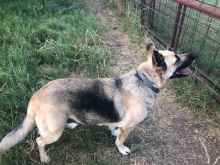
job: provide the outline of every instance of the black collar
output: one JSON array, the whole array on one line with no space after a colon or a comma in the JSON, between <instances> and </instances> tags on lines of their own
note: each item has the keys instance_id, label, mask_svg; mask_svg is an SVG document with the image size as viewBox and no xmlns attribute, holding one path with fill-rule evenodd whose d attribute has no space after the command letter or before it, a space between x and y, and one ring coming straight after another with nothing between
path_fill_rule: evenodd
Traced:
<instances>
[{"instance_id":1,"label":"black collar","mask_svg":"<svg viewBox=\"0 0 220 165\"><path fill-rule=\"evenodd\" d=\"M147 79L146 75L137 70L136 69L138 79L144 82L145 85L150 88L153 92L158 93L160 92L159 88L154 87L152 83L148 80Z\"/></svg>"}]
</instances>

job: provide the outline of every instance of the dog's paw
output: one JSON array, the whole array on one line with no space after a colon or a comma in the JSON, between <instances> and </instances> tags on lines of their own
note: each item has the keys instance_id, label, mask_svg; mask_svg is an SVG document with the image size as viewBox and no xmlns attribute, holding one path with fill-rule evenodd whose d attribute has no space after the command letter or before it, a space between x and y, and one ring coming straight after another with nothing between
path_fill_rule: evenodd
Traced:
<instances>
[{"instance_id":1,"label":"dog's paw","mask_svg":"<svg viewBox=\"0 0 220 165\"><path fill-rule=\"evenodd\" d=\"M124 155L126 155L130 154L131 150L127 147L123 145L121 146L119 146L118 149L120 152L121 153Z\"/></svg>"},{"instance_id":2,"label":"dog's paw","mask_svg":"<svg viewBox=\"0 0 220 165\"><path fill-rule=\"evenodd\" d=\"M66 128L72 129L76 128L78 124L76 123L68 123L67 125L66 123Z\"/></svg>"},{"instance_id":3,"label":"dog's paw","mask_svg":"<svg viewBox=\"0 0 220 165\"><path fill-rule=\"evenodd\" d=\"M49 163L51 159L50 158L48 155L45 155L39 159L41 159L41 162L45 163Z\"/></svg>"}]
</instances>

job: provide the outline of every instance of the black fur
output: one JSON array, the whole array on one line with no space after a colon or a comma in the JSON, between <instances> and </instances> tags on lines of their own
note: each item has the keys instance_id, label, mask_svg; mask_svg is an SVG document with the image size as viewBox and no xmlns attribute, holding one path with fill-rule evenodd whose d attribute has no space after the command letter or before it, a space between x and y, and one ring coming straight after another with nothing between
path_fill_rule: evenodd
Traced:
<instances>
[{"instance_id":1,"label":"black fur","mask_svg":"<svg viewBox=\"0 0 220 165\"><path fill-rule=\"evenodd\" d=\"M170 78L170 79L177 78L185 77L188 75L184 75L180 73L181 70L186 68L190 66L197 57L197 56L191 53L189 54L188 55L188 56L186 60L178 67L174 73ZM176 64L178 60L178 58L177 59ZM177 57L179 57L177 56L175 56Z\"/></svg>"},{"instance_id":2,"label":"black fur","mask_svg":"<svg viewBox=\"0 0 220 165\"><path fill-rule=\"evenodd\" d=\"M193 62L197 57L197 56L191 53L189 54L188 55L188 56L186 60L176 69L176 72L178 72L183 69L186 68L192 64Z\"/></svg>"},{"instance_id":3,"label":"black fur","mask_svg":"<svg viewBox=\"0 0 220 165\"><path fill-rule=\"evenodd\" d=\"M139 76L136 70L135 75L136 78L137 76L137 81L135 82L137 82L139 86L144 84L142 80Z\"/></svg>"},{"instance_id":4,"label":"black fur","mask_svg":"<svg viewBox=\"0 0 220 165\"><path fill-rule=\"evenodd\" d=\"M111 122L118 122L120 119L118 112L115 109L113 100L108 99L105 94L102 83L97 80L92 83L92 85L84 89L80 89L76 91L64 91L67 92L65 100L69 106L74 112L79 119L83 122L88 124L85 115L87 113L95 113L101 117L106 119L106 121ZM120 80L117 80L116 83L119 88L121 84Z\"/></svg>"},{"instance_id":5,"label":"black fur","mask_svg":"<svg viewBox=\"0 0 220 165\"><path fill-rule=\"evenodd\" d=\"M119 77L115 77L117 78L114 78L115 84L116 89L120 90L121 89L123 84L122 85L122 81Z\"/></svg>"},{"instance_id":6,"label":"black fur","mask_svg":"<svg viewBox=\"0 0 220 165\"><path fill-rule=\"evenodd\" d=\"M76 121L72 119L68 119L66 123L78 123Z\"/></svg>"},{"instance_id":7,"label":"black fur","mask_svg":"<svg viewBox=\"0 0 220 165\"><path fill-rule=\"evenodd\" d=\"M178 65L180 62L181 61L179 56L177 55L175 55L176 59L175 65Z\"/></svg>"},{"instance_id":8,"label":"black fur","mask_svg":"<svg viewBox=\"0 0 220 165\"><path fill-rule=\"evenodd\" d=\"M167 68L167 66L164 59L163 55L161 55L158 51L154 50L152 56L152 61L154 65L158 68L163 68L161 69L166 70Z\"/></svg>"}]
</instances>

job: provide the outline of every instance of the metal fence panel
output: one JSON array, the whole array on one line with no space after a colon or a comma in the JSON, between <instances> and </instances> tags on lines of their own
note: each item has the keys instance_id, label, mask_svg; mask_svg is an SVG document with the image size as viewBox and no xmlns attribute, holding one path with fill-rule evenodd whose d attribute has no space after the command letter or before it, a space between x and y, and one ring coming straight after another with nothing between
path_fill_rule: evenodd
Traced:
<instances>
[{"instance_id":1,"label":"metal fence panel","mask_svg":"<svg viewBox=\"0 0 220 165\"><path fill-rule=\"evenodd\" d=\"M220 2L217 0L135 0L136 5L134 6L139 6L140 11L141 23L150 36L157 40L162 46L173 50L180 53L188 52L192 52L198 55L199 58L196 64L192 69L196 71L195 77L204 83L218 96L220 96L220 27Z\"/></svg>"}]
</instances>

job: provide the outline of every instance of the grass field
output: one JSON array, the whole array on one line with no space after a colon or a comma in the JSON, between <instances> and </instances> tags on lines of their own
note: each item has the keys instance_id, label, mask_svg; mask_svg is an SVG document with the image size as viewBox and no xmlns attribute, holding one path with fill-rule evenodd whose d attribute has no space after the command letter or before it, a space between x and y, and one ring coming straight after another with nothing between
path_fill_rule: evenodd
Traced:
<instances>
[{"instance_id":1,"label":"grass field","mask_svg":"<svg viewBox=\"0 0 220 165\"><path fill-rule=\"evenodd\" d=\"M102 35L106 30L101 24L96 15L92 15L88 10L86 6L86 0L55 0L51 1L45 0L37 0L27 1L19 0L15 1L11 0L2 0L0 8L0 18L1 22L0 31L0 130L0 140L9 131L16 127L21 121L26 113L26 109L28 101L34 92L49 81L58 78L68 77L76 74L85 77L104 77L111 74L110 67L108 63L110 56L109 50L105 49L102 43ZM83 164L87 165L100 164L129 164L137 159L145 160L144 153L150 152L150 147L160 148L163 144L156 137L155 133L157 128L150 117L145 124L150 126L142 129L148 129L147 133L141 132L141 136L134 132L132 136L125 141L132 150L133 154L128 157L121 156L114 145L114 139L110 137L110 133L106 128L95 126L79 126L79 128L72 130L65 130L63 135L57 143L51 145L47 148L52 160L50 165L73 164ZM220 112L219 107L205 88L198 87L192 79L188 78L181 83L177 80L173 82L174 92L178 95L177 100L183 100L188 103L189 99L191 100L188 105L198 111L208 114L217 121ZM24 141L0 157L0 165L20 165L41 164L35 140L38 135L36 128ZM118 17L118 22L124 31L136 42L143 44L144 40L140 25L138 11L134 11L130 5L128 17ZM155 153L151 152L149 157ZM108 5L107 0L104 5ZM146 126L142 125L141 129Z\"/></svg>"},{"instance_id":2,"label":"grass field","mask_svg":"<svg viewBox=\"0 0 220 165\"><path fill-rule=\"evenodd\" d=\"M178 79L171 81L170 85L170 89L172 90L176 97L176 101L180 102L184 105L189 106L189 107L195 114L199 114L201 116L207 117L214 121L214 122L219 123L220 121L220 107L218 102L213 98L212 93L208 90L206 86L197 84L193 78L194 77L189 77L184 79L178 80ZM126 8L124 8L127 15L126 17L123 17L117 14L118 12L115 6L111 1L103 0L103 4L107 7L114 11L114 12L118 19L118 23L121 27L123 31L127 33L130 38L135 42L137 42L141 44L141 45L145 44L145 40L146 40L143 36L143 32L141 32L140 14L139 9L135 9L130 1L127 2ZM164 29L163 29L163 33L166 33L166 28ZM161 27L163 24L163 28L164 26L165 24L161 22ZM217 71L218 67L213 70ZM217 123L218 127L220 126ZM122 3L121 1L118 2ZM169 29L172 27L168 28Z\"/></svg>"},{"instance_id":3,"label":"grass field","mask_svg":"<svg viewBox=\"0 0 220 165\"><path fill-rule=\"evenodd\" d=\"M0 12L0 18L1 22L0 31L0 119L0 140L9 131L20 123L25 114L28 101L34 92L49 81L58 78L68 77L74 73L83 75L89 77L95 77L104 76L109 73L109 66L106 64L108 51L103 48L101 35L105 30L94 15L89 14L85 5L85 1L81 0L66 0L40 1L36 0L30 1L25 1L21 0L15 1L12 0L8 1L1 1ZM34 141L37 135L35 130L27 139L29 140L18 145L12 150L0 157L0 165L29 164L39 164L39 155ZM52 164L62 164L61 162L66 159L64 149L57 153L53 149L49 150L57 157ZM84 144L79 142L78 144L73 144L76 148L81 149ZM83 129L78 134L82 134L86 137L88 130ZM69 139L65 141L72 141L77 135ZM71 149L72 145L68 145L67 150Z\"/></svg>"}]
</instances>

